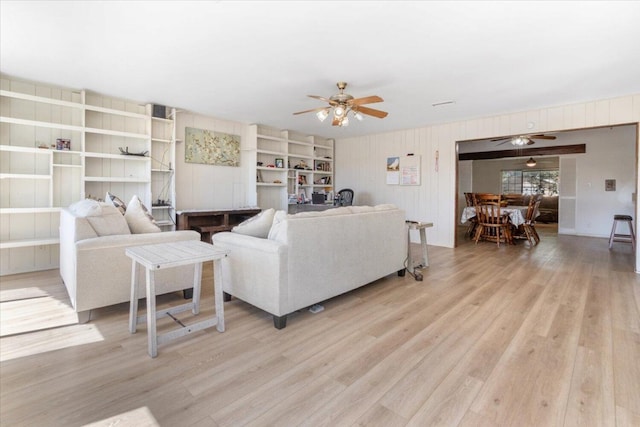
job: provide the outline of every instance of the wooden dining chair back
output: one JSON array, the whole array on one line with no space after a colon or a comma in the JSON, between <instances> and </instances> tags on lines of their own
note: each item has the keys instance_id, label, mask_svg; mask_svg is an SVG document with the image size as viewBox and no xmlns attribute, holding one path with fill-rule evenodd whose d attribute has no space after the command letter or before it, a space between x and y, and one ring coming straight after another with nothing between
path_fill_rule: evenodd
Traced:
<instances>
[{"instance_id":1,"label":"wooden dining chair back","mask_svg":"<svg viewBox=\"0 0 640 427\"><path fill-rule=\"evenodd\" d=\"M535 222L536 214L539 210L539 207L543 196L540 194L535 194L530 197L528 208L526 213L525 220L523 226L526 238L531 245L537 244L541 241L537 231L535 227Z\"/></svg>"},{"instance_id":2,"label":"wooden dining chair back","mask_svg":"<svg viewBox=\"0 0 640 427\"><path fill-rule=\"evenodd\" d=\"M477 244L479 240L496 241L498 248L501 242L509 244L513 242L511 232L511 225L508 213L501 212L502 197L497 194L479 193L474 193L474 204L478 223L475 235L475 243Z\"/></svg>"},{"instance_id":3,"label":"wooden dining chair back","mask_svg":"<svg viewBox=\"0 0 640 427\"><path fill-rule=\"evenodd\" d=\"M466 220L469 224L466 233L469 237L473 237L477 228L477 218L474 216ZM474 198L473 193L469 192L465 192L464 195L465 197L466 207L474 207Z\"/></svg>"},{"instance_id":4,"label":"wooden dining chair back","mask_svg":"<svg viewBox=\"0 0 640 427\"><path fill-rule=\"evenodd\" d=\"M466 205L468 207L474 207L474 204L473 193L469 192L466 192L464 193Z\"/></svg>"}]
</instances>

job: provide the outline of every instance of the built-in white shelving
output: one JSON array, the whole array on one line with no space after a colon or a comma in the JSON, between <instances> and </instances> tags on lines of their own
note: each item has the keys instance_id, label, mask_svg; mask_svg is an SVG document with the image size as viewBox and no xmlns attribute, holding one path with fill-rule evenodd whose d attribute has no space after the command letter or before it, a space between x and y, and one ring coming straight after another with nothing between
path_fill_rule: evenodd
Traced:
<instances>
[{"instance_id":1,"label":"built-in white shelving","mask_svg":"<svg viewBox=\"0 0 640 427\"><path fill-rule=\"evenodd\" d=\"M256 178L255 184L257 204L262 208L286 209L290 195L298 197L302 191L306 200L311 200L313 191L328 194L333 192L333 140L323 138L315 136L305 136L286 130L280 130L260 125L251 125L250 130L250 152L255 153L254 161ZM320 165L327 170L316 171L316 165ZM320 184L319 179L326 181ZM300 184L299 180L303 180L304 184Z\"/></svg>"},{"instance_id":2,"label":"built-in white shelving","mask_svg":"<svg viewBox=\"0 0 640 427\"><path fill-rule=\"evenodd\" d=\"M175 172L175 110L170 110L170 117L162 118L152 117L152 105L114 98L84 90L67 89L2 76L0 82L0 252L1 275L54 268L59 264L58 234L60 209L87 197L103 199L108 191L127 202L135 195L159 217L158 222L165 229L171 229L175 221ZM59 150L55 143L59 139L71 141L69 149ZM160 198L167 200L170 205L158 207L154 201ZM145 153L145 156L123 155L120 149L134 153Z\"/></svg>"},{"instance_id":3,"label":"built-in white shelving","mask_svg":"<svg viewBox=\"0 0 640 427\"><path fill-rule=\"evenodd\" d=\"M158 226L165 230L175 230L176 219L175 200L175 162L176 126L175 120L177 111L173 108L168 110L167 117L159 117L151 116L151 194L152 201L151 210Z\"/></svg>"}]
</instances>

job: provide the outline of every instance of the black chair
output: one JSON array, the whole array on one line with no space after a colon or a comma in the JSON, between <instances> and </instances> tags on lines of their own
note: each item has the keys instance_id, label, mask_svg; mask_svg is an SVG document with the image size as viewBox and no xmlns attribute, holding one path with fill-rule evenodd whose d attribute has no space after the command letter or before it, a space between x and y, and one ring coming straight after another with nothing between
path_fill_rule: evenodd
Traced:
<instances>
[{"instance_id":1,"label":"black chair","mask_svg":"<svg viewBox=\"0 0 640 427\"><path fill-rule=\"evenodd\" d=\"M339 191L338 191L337 195L334 201L334 205L337 206L350 206L353 204L354 192L352 189L343 189Z\"/></svg>"}]
</instances>

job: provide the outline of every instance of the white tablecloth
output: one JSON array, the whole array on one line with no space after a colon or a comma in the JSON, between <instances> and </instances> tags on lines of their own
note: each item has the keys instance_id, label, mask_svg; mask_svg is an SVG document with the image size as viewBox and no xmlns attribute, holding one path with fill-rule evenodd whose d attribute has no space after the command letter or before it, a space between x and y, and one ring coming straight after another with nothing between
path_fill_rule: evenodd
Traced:
<instances>
[{"instance_id":1,"label":"white tablecloth","mask_svg":"<svg viewBox=\"0 0 640 427\"><path fill-rule=\"evenodd\" d=\"M509 206L500 208L501 213L508 213L511 219L511 223L517 226L522 225L525 221L525 217L529 206ZM466 223L472 217L476 216L475 207L465 207L462 214L461 221L462 223Z\"/></svg>"}]
</instances>

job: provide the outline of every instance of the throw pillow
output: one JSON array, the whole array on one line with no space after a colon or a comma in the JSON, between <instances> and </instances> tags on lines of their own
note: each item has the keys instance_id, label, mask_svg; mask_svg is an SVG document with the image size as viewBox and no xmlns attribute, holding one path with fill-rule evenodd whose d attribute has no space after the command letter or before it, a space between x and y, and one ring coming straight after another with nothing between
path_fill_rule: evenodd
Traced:
<instances>
[{"instance_id":1,"label":"throw pillow","mask_svg":"<svg viewBox=\"0 0 640 427\"><path fill-rule=\"evenodd\" d=\"M135 234L150 233L161 232L161 229L157 225L153 217L138 197L134 195L128 205L124 217L132 233Z\"/></svg>"},{"instance_id":2,"label":"throw pillow","mask_svg":"<svg viewBox=\"0 0 640 427\"><path fill-rule=\"evenodd\" d=\"M273 222L268 234L267 239L282 242L286 242L287 223L286 220L288 218L287 213L283 210L278 210L274 215Z\"/></svg>"},{"instance_id":3,"label":"throw pillow","mask_svg":"<svg viewBox=\"0 0 640 427\"><path fill-rule=\"evenodd\" d=\"M86 219L94 230L98 236L121 235L126 235L131 234L127 222L118 209L106 203L100 203L102 215L94 216L87 216Z\"/></svg>"},{"instance_id":4,"label":"throw pillow","mask_svg":"<svg viewBox=\"0 0 640 427\"><path fill-rule=\"evenodd\" d=\"M69 206L69 210L76 216L80 217L97 216L102 215L102 208L100 202L92 199L85 199L72 204Z\"/></svg>"},{"instance_id":5,"label":"throw pillow","mask_svg":"<svg viewBox=\"0 0 640 427\"><path fill-rule=\"evenodd\" d=\"M124 215L126 211L126 205L121 199L114 195L109 192L106 193L105 201L118 209L122 215Z\"/></svg>"},{"instance_id":6,"label":"throw pillow","mask_svg":"<svg viewBox=\"0 0 640 427\"><path fill-rule=\"evenodd\" d=\"M271 208L261 212L258 214L233 227L231 231L237 233L262 238L267 238L270 229L272 225L275 213L275 209Z\"/></svg>"}]
</instances>

